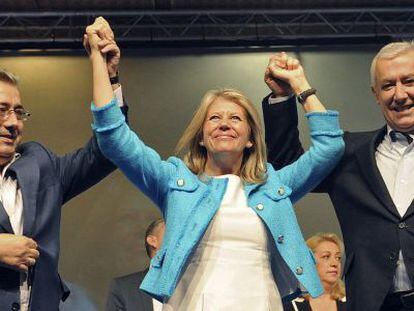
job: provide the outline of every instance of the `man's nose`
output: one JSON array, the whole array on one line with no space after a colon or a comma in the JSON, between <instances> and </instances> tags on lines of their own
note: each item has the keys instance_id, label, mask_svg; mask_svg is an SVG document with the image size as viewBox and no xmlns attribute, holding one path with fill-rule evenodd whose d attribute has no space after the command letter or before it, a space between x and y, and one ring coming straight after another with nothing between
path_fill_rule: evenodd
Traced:
<instances>
[{"instance_id":1,"label":"man's nose","mask_svg":"<svg viewBox=\"0 0 414 311\"><path fill-rule=\"evenodd\" d=\"M405 102L408 97L405 87L403 84L398 82L395 87L394 100L397 104L404 104Z\"/></svg>"},{"instance_id":2,"label":"man's nose","mask_svg":"<svg viewBox=\"0 0 414 311\"><path fill-rule=\"evenodd\" d=\"M4 127L13 128L17 127L17 125L19 121L17 118L16 114L14 110L11 110L5 117L4 122L3 120L3 125Z\"/></svg>"}]
</instances>

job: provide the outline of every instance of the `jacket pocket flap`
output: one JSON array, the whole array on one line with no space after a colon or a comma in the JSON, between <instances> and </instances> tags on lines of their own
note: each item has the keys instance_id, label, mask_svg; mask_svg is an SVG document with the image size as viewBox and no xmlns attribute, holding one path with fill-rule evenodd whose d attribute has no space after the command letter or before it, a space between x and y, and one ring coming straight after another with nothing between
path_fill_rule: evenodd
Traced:
<instances>
[{"instance_id":1,"label":"jacket pocket flap","mask_svg":"<svg viewBox=\"0 0 414 311\"><path fill-rule=\"evenodd\" d=\"M181 191L192 192L196 190L198 187L200 185L191 178L186 178L178 176L174 178L173 178L169 181L169 185L170 189Z\"/></svg>"},{"instance_id":2,"label":"jacket pocket flap","mask_svg":"<svg viewBox=\"0 0 414 311\"><path fill-rule=\"evenodd\" d=\"M166 249L160 249L156 254L151 260L151 267L159 268L162 267L166 252Z\"/></svg>"},{"instance_id":3,"label":"jacket pocket flap","mask_svg":"<svg viewBox=\"0 0 414 311\"><path fill-rule=\"evenodd\" d=\"M271 199L275 201L278 201L285 198L290 196L292 192L292 189L289 187L285 185L281 184L278 185L270 187L265 187L267 188L263 189L265 195L269 197Z\"/></svg>"}]
</instances>

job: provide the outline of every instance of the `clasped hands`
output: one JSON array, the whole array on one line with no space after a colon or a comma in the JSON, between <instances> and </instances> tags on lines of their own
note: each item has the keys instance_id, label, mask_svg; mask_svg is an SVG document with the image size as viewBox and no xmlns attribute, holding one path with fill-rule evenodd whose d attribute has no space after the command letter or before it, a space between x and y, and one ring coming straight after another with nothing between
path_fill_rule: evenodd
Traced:
<instances>
[{"instance_id":1,"label":"clasped hands","mask_svg":"<svg viewBox=\"0 0 414 311\"><path fill-rule=\"evenodd\" d=\"M265 72L264 79L265 82L271 90L276 96L287 96L293 93L297 95L310 88L310 85L307 80L303 68L298 59L294 58L283 52L272 55L269 59L269 62Z\"/></svg>"},{"instance_id":2,"label":"clasped hands","mask_svg":"<svg viewBox=\"0 0 414 311\"><path fill-rule=\"evenodd\" d=\"M106 61L108 69L109 76L113 77L117 75L121 54L120 50L116 43L114 38L114 34L108 22L102 17L97 17L92 25L87 26L86 31L83 37L83 44L90 57L93 57L94 52L100 54L98 55L106 56Z\"/></svg>"}]
</instances>

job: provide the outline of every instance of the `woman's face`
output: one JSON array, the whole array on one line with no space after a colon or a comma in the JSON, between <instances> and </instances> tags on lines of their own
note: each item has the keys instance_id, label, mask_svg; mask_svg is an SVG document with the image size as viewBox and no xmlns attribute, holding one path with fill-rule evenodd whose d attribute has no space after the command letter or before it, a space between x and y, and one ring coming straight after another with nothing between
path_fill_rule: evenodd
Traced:
<instances>
[{"instance_id":1,"label":"woman's face","mask_svg":"<svg viewBox=\"0 0 414 311\"><path fill-rule=\"evenodd\" d=\"M250 134L251 130L247 118L246 110L241 106L229 100L219 97L209 106L203 126L203 137L200 144L206 148L209 155L229 155L242 156L244 149L252 147L252 143L250 140Z\"/></svg>"},{"instance_id":2,"label":"woman's face","mask_svg":"<svg viewBox=\"0 0 414 311\"><path fill-rule=\"evenodd\" d=\"M316 248L314 253L316 260L317 268L321 281L326 284L333 286L339 278L341 273L341 253L339 247L335 243L328 241L322 241Z\"/></svg>"}]
</instances>

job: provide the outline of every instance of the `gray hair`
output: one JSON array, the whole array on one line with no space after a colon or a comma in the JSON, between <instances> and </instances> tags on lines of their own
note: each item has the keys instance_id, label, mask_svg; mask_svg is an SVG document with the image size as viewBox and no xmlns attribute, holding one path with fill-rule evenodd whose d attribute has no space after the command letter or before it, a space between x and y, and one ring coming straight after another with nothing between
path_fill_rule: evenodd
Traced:
<instances>
[{"instance_id":1,"label":"gray hair","mask_svg":"<svg viewBox=\"0 0 414 311\"><path fill-rule=\"evenodd\" d=\"M381 48L372 61L370 70L371 82L371 86L374 87L376 82L376 65L379 59L391 59L395 58L400 55L414 49L414 41L404 41L402 42L396 42L390 43Z\"/></svg>"},{"instance_id":2,"label":"gray hair","mask_svg":"<svg viewBox=\"0 0 414 311\"><path fill-rule=\"evenodd\" d=\"M4 69L1 69L0 67L0 82L2 82L10 84L16 87L18 87L19 82L19 78L17 76L10 72Z\"/></svg>"}]
</instances>

